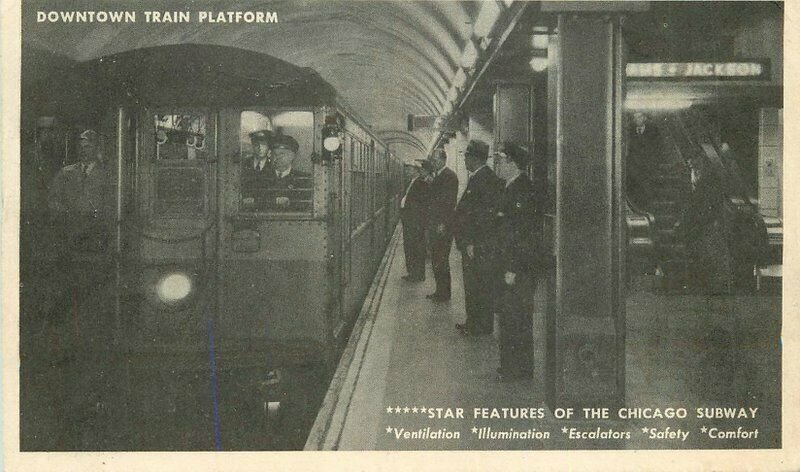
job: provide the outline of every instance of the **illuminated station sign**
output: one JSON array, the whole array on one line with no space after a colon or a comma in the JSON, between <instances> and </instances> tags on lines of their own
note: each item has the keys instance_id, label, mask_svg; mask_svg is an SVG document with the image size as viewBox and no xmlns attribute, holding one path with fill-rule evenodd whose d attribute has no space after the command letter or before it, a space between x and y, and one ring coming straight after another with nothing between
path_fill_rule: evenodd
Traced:
<instances>
[{"instance_id":1,"label":"illuminated station sign","mask_svg":"<svg viewBox=\"0 0 800 472\"><path fill-rule=\"evenodd\" d=\"M769 80L769 64L765 61L754 61L752 62L658 62L628 63L626 69L626 75L629 80L679 80L683 79L696 80Z\"/></svg>"}]
</instances>

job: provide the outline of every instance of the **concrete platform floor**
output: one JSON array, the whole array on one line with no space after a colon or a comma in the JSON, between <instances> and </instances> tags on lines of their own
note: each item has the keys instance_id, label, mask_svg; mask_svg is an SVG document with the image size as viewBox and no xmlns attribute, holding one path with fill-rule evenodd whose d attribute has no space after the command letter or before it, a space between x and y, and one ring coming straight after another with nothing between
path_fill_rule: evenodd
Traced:
<instances>
[{"instance_id":1,"label":"concrete platform floor","mask_svg":"<svg viewBox=\"0 0 800 472\"><path fill-rule=\"evenodd\" d=\"M780 447L780 350L781 296L750 295L718 297L655 294L645 283L627 296L626 387L626 408L686 408L686 419L617 419L617 410L612 410L609 419L556 419L544 401L544 354L543 287L538 287L534 319L535 381L505 383L497 381L498 350L496 337L464 338L453 327L465 317L460 257L457 251L452 252L453 299L447 303L434 303L424 297L435 288L429 264L426 282L409 284L400 278L406 273L400 245L390 266L384 293L360 365L356 366L357 379L345 412L343 425L333 448L343 450L475 450L598 449L769 448ZM474 418L473 408L514 408L531 408L544 414L540 419ZM732 419L698 418L697 409L707 407L758 408L754 417ZM430 408L463 408L464 418L430 418ZM758 437L718 439L719 431L757 431ZM498 439L497 432L509 433L514 430L532 438ZM571 437L600 435L600 439L576 439ZM609 430L617 433L606 439Z\"/></svg>"}]
</instances>

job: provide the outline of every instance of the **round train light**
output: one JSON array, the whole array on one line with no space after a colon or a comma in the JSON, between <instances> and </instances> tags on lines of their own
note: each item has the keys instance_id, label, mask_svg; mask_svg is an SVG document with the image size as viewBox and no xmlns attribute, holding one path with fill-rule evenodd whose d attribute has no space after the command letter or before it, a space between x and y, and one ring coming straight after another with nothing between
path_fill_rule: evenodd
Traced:
<instances>
[{"instance_id":1,"label":"round train light","mask_svg":"<svg viewBox=\"0 0 800 472\"><path fill-rule=\"evenodd\" d=\"M160 279L156 287L156 292L159 298L162 302L170 304L179 302L187 298L191 292L192 288L192 282L190 277L182 273L173 273L165 276Z\"/></svg>"},{"instance_id":2,"label":"round train light","mask_svg":"<svg viewBox=\"0 0 800 472\"><path fill-rule=\"evenodd\" d=\"M338 136L327 136L323 141L323 145L326 151L331 152L337 151L341 147L341 142Z\"/></svg>"}]
</instances>

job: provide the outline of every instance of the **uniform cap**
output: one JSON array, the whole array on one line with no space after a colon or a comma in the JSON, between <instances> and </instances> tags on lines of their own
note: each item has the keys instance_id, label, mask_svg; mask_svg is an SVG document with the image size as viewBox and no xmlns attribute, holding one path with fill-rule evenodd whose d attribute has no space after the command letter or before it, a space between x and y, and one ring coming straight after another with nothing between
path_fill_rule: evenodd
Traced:
<instances>
[{"instance_id":1,"label":"uniform cap","mask_svg":"<svg viewBox=\"0 0 800 472\"><path fill-rule=\"evenodd\" d=\"M94 143L98 143L99 141L99 134L95 131L91 129L87 129L80 134L79 137L82 140L86 140Z\"/></svg>"},{"instance_id":2,"label":"uniform cap","mask_svg":"<svg viewBox=\"0 0 800 472\"><path fill-rule=\"evenodd\" d=\"M253 144L262 143L269 143L272 136L272 132L268 130L260 130L249 133L249 136Z\"/></svg>"},{"instance_id":3,"label":"uniform cap","mask_svg":"<svg viewBox=\"0 0 800 472\"><path fill-rule=\"evenodd\" d=\"M299 148L297 141L292 137L288 135L277 135L270 141L270 149L274 149L281 148L289 149L296 153Z\"/></svg>"},{"instance_id":4,"label":"uniform cap","mask_svg":"<svg viewBox=\"0 0 800 472\"><path fill-rule=\"evenodd\" d=\"M511 161L515 163L520 170L525 170L526 167L529 160L529 154L527 148L515 142L505 142L501 147L500 153L501 153Z\"/></svg>"}]
</instances>

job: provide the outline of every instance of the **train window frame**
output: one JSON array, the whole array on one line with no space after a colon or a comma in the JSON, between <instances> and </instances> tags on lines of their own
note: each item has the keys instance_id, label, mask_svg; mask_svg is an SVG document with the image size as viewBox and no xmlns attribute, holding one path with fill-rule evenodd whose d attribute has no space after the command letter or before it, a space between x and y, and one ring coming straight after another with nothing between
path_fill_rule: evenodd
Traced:
<instances>
[{"instance_id":1,"label":"train window frame","mask_svg":"<svg viewBox=\"0 0 800 472\"><path fill-rule=\"evenodd\" d=\"M144 113L148 118L140 127L143 131L147 129L146 139L152 139L151 155L148 160L152 166L149 213L151 218L159 220L172 220L205 219L212 213L213 198L214 172L217 148L217 128L216 111L206 107L157 107L145 109ZM157 127L155 120L158 115L199 115L205 117L205 131L204 146L207 150L205 158L191 159L160 159L158 151L158 140ZM159 182L159 176L170 171L188 171L202 176L202 211L172 211L160 209L158 196Z\"/></svg>"},{"instance_id":2,"label":"train window frame","mask_svg":"<svg viewBox=\"0 0 800 472\"><path fill-rule=\"evenodd\" d=\"M235 139L236 153L239 157L236 166L238 166L238 178L236 182L236 213L240 218L256 220L285 220L294 221L313 220L318 217L317 198L317 163L314 157L319 151L318 147L320 118L319 108L311 106L248 106L231 109L236 117L235 124L229 136L224 136L219 139ZM309 211L300 212L296 211L255 211L243 208L242 189L243 191L242 172L247 161L241 144L242 126L242 115L246 112L255 112L266 116L289 112L306 112L312 115L311 132L311 146L309 158L310 167L309 171L311 182L311 205Z\"/></svg>"}]
</instances>

